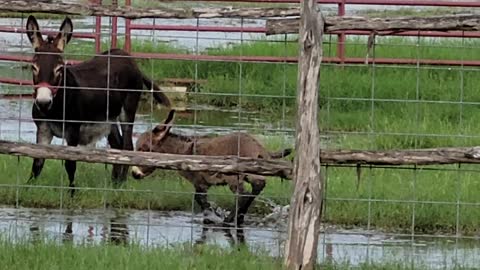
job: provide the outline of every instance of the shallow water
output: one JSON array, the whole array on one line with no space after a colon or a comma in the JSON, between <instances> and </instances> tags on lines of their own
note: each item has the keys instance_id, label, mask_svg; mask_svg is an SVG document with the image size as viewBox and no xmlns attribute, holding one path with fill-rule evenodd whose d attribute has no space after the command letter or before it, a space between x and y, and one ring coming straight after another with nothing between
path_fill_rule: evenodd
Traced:
<instances>
[{"instance_id":1,"label":"shallow water","mask_svg":"<svg viewBox=\"0 0 480 270\"><path fill-rule=\"evenodd\" d=\"M150 247L161 246L165 247L183 243L208 243L228 247L242 240L242 234L237 234L234 229L228 231L205 227L202 223L200 214L192 215L186 212L167 212L126 210L118 211L107 209L85 210L54 210L2 207L0 213L0 229L2 236L14 242L20 239L32 241L46 239L60 242L66 241L78 244L85 243L99 244L108 241L119 243L132 243ZM359 229L355 230L342 230L328 227L323 229L320 238L318 260L322 262L329 261L336 263L348 263L353 266L367 262L374 263L400 262L412 266L425 266L431 269L447 269L455 266L476 267L480 264L480 241L459 241L417 237L414 239L397 237L376 231ZM267 218L259 218L247 216L246 225L243 231L243 237L246 244L251 250L263 250L274 256L281 254L284 247L285 237L286 215L282 214L274 223L267 222Z\"/></svg>"},{"instance_id":2,"label":"shallow water","mask_svg":"<svg viewBox=\"0 0 480 270\"><path fill-rule=\"evenodd\" d=\"M117 211L108 209L86 210L54 210L2 207L0 211L0 233L14 241L27 238L32 240L46 238L58 241L70 241L78 244L87 242L98 244L112 239L117 242L136 243L147 246L168 246L179 243L214 243L227 247L239 240L237 235L233 230L229 236L224 230L214 229L205 230L201 222L201 214L193 215L185 212L131 211ZM425 266L432 269L449 269L455 266L474 267L480 266L480 240L461 240L436 238L432 236L416 238L395 236L377 231L359 229L355 230L343 230L328 226L322 230L318 257L320 262L331 261L337 263L348 262L353 265L369 262L373 263L400 262L412 266ZM181 124L173 131L180 133L214 134L252 128L263 130L280 128L286 125L279 119L274 120L264 117L260 112L242 112L239 119L238 112L203 106L190 108L187 112L177 115L176 124ZM243 40L262 38L263 34L217 33L199 33L172 31L164 32L135 30L135 38L168 42L192 50L223 46ZM0 99L0 139L34 142L36 130L30 115L32 103L30 99L12 100ZM249 218L244 233L245 243L253 250L260 248L264 249L274 256L280 255L284 249L286 218L284 214L279 217L261 218ZM0 33L0 53L8 53L31 52L31 47L24 35L9 33ZM162 121L165 114L157 114L152 117L146 112L140 112L137 116L134 132L138 134L153 125ZM200 25L263 26L265 21L257 20L228 20L198 20ZM22 70L8 62L0 62L0 71L3 77L11 77L29 79L31 75L29 70ZM94 28L94 18L75 19L75 32L92 32ZM173 24L196 25L197 20L155 19L156 24ZM352 14L363 9L395 9L399 7L365 6L353 5L347 7L347 14ZM23 27L24 19L0 19L0 26ZM40 20L41 25L56 30L62 21L56 20ZM337 7L333 5L322 5L322 11L335 12ZM208 127L194 129L181 125L200 124ZM124 21L119 19L119 34L124 33ZM103 27L104 39L108 40L109 28ZM138 23L152 23L153 19L142 19ZM108 26L109 18L104 18L101 25ZM105 146L107 140L103 139L97 146ZM62 141L56 138L53 143L58 144ZM293 142L292 137L286 137L288 141ZM4 92L3 84L0 93ZM292 126L289 122L287 129Z\"/></svg>"},{"instance_id":3,"label":"shallow water","mask_svg":"<svg viewBox=\"0 0 480 270\"><path fill-rule=\"evenodd\" d=\"M280 118L273 120L269 117L265 117L262 113L253 111L239 113L235 110L228 110L206 106L193 106L182 112L177 112L175 120L175 126L171 131L175 133L187 135L216 135L228 133L235 131L241 131L262 130L261 135L267 136L278 133L282 135L282 140L286 143L293 143L292 131L291 127L282 127L284 121ZM21 141L35 143L35 138L36 128L32 120L31 113L33 102L30 96L20 99L4 99L0 98L0 139L15 141ZM163 122L166 116L166 110L159 111L156 109L155 114L152 115L148 112L138 111L134 126L134 142L139 134L152 127ZM98 142L97 146L104 147L108 144L105 138ZM62 140L54 137L53 144L61 144Z\"/></svg>"}]
</instances>

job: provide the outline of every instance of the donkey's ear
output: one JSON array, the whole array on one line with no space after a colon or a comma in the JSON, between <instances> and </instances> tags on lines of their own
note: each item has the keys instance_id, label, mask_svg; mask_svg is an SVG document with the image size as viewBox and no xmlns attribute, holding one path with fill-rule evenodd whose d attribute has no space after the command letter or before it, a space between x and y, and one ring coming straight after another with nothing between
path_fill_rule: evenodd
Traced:
<instances>
[{"instance_id":1,"label":"donkey's ear","mask_svg":"<svg viewBox=\"0 0 480 270\"><path fill-rule=\"evenodd\" d=\"M43 43L43 39L39 29L39 26L36 19L33 15L30 15L27 20L26 28L26 32L27 36L31 43L34 49L37 49Z\"/></svg>"},{"instance_id":2,"label":"donkey's ear","mask_svg":"<svg viewBox=\"0 0 480 270\"><path fill-rule=\"evenodd\" d=\"M164 138L169 132L172 126L174 118L175 110L170 110L166 120L165 120L164 124L160 125L158 125L152 130L154 137L156 140L160 140Z\"/></svg>"},{"instance_id":3,"label":"donkey's ear","mask_svg":"<svg viewBox=\"0 0 480 270\"><path fill-rule=\"evenodd\" d=\"M73 29L73 24L70 18L66 17L60 27L59 32L55 39L55 43L57 47L60 51L64 50L66 44L71 40Z\"/></svg>"}]
</instances>

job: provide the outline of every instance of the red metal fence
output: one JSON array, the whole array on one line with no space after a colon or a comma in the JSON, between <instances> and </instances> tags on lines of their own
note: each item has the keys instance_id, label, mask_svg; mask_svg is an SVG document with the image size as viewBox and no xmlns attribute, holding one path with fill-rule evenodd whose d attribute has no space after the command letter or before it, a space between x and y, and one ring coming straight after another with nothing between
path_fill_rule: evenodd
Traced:
<instances>
[{"instance_id":1,"label":"red metal fence","mask_svg":"<svg viewBox=\"0 0 480 270\"><path fill-rule=\"evenodd\" d=\"M125 38L124 49L130 52L132 31L139 30L202 32L256 33L266 33L266 27L230 26L217 26L149 24L143 24L137 23L133 20L127 19L125 23ZM406 0L317 0L321 4L333 4L338 6L338 16L344 16L347 5L369 5L402 6L457 7L473 8L480 7L480 1L452 1ZM233 56L209 55L135 52L131 55L140 58L164 59L177 60L185 60L253 62L296 62L296 57L250 56ZM417 59L375 58L375 63L382 64L412 64L466 66L480 66L480 60L456 60L434 59ZM350 64L364 64L365 58L359 58L347 57L345 53L345 41L347 35L369 35L368 31L343 31L334 33L338 36L336 55L332 57L324 57L323 62L327 63ZM480 33L457 31L448 32L426 31L409 31L400 33L395 33L390 35L403 36L472 38L480 38ZM95 39L95 52L99 53L101 49L101 18L97 16L95 24L95 31L91 33L75 33L73 37ZM118 18L113 17L111 23L111 46L117 48ZM301 0L238 0L234 2L257 3L299 3ZM29 58L24 56L6 55L0 54L0 61L13 61L28 62ZM5 78L0 78L1 83L17 84L21 85L30 84L30 81ZM0 32L9 33L25 33L24 29L0 27ZM202 0L206 2L226 2L222 0ZM90 0L95 4L101 4L101 0ZM131 0L126 0L125 5L131 5ZM116 4L117 0L112 2Z\"/></svg>"}]
</instances>

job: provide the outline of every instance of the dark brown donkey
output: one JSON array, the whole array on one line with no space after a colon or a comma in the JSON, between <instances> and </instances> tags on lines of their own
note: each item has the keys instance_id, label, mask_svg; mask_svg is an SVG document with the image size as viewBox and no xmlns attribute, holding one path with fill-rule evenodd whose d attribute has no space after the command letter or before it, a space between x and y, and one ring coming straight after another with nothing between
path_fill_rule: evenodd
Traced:
<instances>
[{"instance_id":1,"label":"dark brown donkey","mask_svg":"<svg viewBox=\"0 0 480 270\"><path fill-rule=\"evenodd\" d=\"M50 144L54 136L66 139L68 146L89 145L108 135L109 145L113 148L120 149L133 150L132 135L133 124L140 96L144 85L149 89L156 90L151 92L157 101L168 107L170 103L168 99L155 84L140 71L134 60L125 52L119 49L112 49L79 64L67 67L62 56L65 45L69 42L72 36L73 25L68 17L64 20L56 37L50 36L45 41L42 37L35 17L29 16L26 26L26 33L35 51L32 61L32 68L34 87L34 104L32 108L32 116L37 127L36 140L38 144ZM127 178L128 166L114 166L112 170L112 178L116 184L123 181ZM68 174L69 186L73 188L76 165L76 161L65 161L65 168ZM44 159L34 159L31 174L30 181L39 176L44 164ZM120 119L121 135L117 123ZM74 189L70 192L73 196Z\"/></svg>"},{"instance_id":2,"label":"dark brown donkey","mask_svg":"<svg viewBox=\"0 0 480 270\"><path fill-rule=\"evenodd\" d=\"M245 133L236 133L215 137L197 137L176 135L169 132L174 118L174 110L171 110L164 124L156 126L153 130L141 134L136 144L136 150L139 151L189 155L198 154L196 155L219 156L232 155L236 156L267 159L284 157L290 154L291 149L286 149L277 153L270 153L253 137ZM195 200L200 206L203 211L205 217L204 222L219 222L219 218L211 207L207 199L207 191L211 186L222 185L228 185L231 191L240 195L236 209L232 210L228 216L224 220L225 223L232 223L237 216L237 225L242 224L246 213L257 195L259 195L265 186L266 180L264 176L250 174L230 175L219 173L199 172L179 171L179 173L192 183L195 189ZM156 169L153 167L138 167L132 167L132 174L134 178L140 179L152 173ZM252 188L251 194L245 190L244 183L249 182Z\"/></svg>"}]
</instances>

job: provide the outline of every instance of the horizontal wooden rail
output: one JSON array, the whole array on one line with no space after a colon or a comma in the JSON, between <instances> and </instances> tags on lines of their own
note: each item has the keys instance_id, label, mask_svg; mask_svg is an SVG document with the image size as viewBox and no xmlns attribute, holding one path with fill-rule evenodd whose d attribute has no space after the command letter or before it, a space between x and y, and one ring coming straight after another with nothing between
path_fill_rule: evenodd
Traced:
<instances>
[{"instance_id":1,"label":"horizontal wooden rail","mask_svg":"<svg viewBox=\"0 0 480 270\"><path fill-rule=\"evenodd\" d=\"M211 171L229 174L236 173L246 173L262 175L281 176L279 177L290 178L291 172L291 165L289 161L283 160L269 160L246 158L241 158L233 156L226 156L216 157L195 155L197 156L166 154L143 152L123 151L112 149L99 149L83 147L76 147L56 145L43 145L15 142L0 140L0 154L4 154L37 158L68 160L96 163L151 166L163 169L167 169L193 171Z\"/></svg>"},{"instance_id":2,"label":"horizontal wooden rail","mask_svg":"<svg viewBox=\"0 0 480 270\"><path fill-rule=\"evenodd\" d=\"M439 0L435 1L429 0L317 0L316 2L320 4L335 4L358 5L377 5L400 6L423 6L446 7L480 7L480 3L477 1ZM235 0L235 2L256 3L262 3L267 4L272 3L293 4L298 3L302 0ZM202 0L208 2L225 2L225 0Z\"/></svg>"},{"instance_id":3,"label":"horizontal wooden rail","mask_svg":"<svg viewBox=\"0 0 480 270\"><path fill-rule=\"evenodd\" d=\"M117 150L113 149L100 149L81 147L75 147L55 145L41 145L0 140L0 154L50 159L71 160L96 163L151 166L163 169L194 171L204 171L219 172L228 174L239 173L245 173L290 178L292 171L292 164L285 160L269 160L246 158L241 158L233 156L199 156L166 154ZM391 165L395 166L406 165L435 165L465 163L476 164L480 163L480 147L453 147L449 148L440 148L409 150L370 151L358 150L321 150L321 164Z\"/></svg>"},{"instance_id":4,"label":"horizontal wooden rail","mask_svg":"<svg viewBox=\"0 0 480 270\"><path fill-rule=\"evenodd\" d=\"M414 17L380 18L371 18L351 16L333 16L325 18L325 31L328 33L336 31L359 30L381 32L392 32L415 31L480 31L480 14L468 14L466 15L448 15L436 16ZM267 34L275 34L298 33L299 27L299 18L285 18L283 19L269 19L266 24L267 30Z\"/></svg>"},{"instance_id":5,"label":"horizontal wooden rail","mask_svg":"<svg viewBox=\"0 0 480 270\"><path fill-rule=\"evenodd\" d=\"M69 3L53 1L21 0L0 0L0 11L7 12L45 13L87 16L98 16L121 17L129 19L150 18L175 18L179 19L200 18L238 18L242 17L249 18L257 18L295 16L299 16L299 9L295 7L261 8L234 8L230 7L220 8L168 8L164 7L150 8L145 8L106 6L77 3Z\"/></svg>"}]
</instances>

